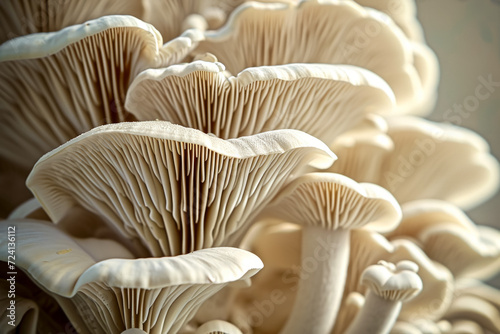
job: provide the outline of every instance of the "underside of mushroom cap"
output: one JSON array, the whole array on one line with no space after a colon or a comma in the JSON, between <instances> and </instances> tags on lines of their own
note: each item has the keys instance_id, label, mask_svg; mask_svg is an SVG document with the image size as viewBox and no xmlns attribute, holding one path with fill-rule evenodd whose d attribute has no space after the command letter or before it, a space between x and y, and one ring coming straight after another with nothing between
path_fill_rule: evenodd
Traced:
<instances>
[{"instance_id":1,"label":"underside of mushroom cap","mask_svg":"<svg viewBox=\"0 0 500 334\"><path fill-rule=\"evenodd\" d=\"M145 8L142 0L97 0L75 1L52 1L32 0L20 2L16 0L6 0L1 2L0 7L0 44L9 39L24 35L41 32L50 32L59 30L71 25L80 24L86 21L107 15L132 15L138 18L143 18Z\"/></svg>"},{"instance_id":2,"label":"underside of mushroom cap","mask_svg":"<svg viewBox=\"0 0 500 334\"><path fill-rule=\"evenodd\" d=\"M235 9L224 27L217 31L209 31L205 33L206 40L201 42L196 52L211 52L228 68L231 73L236 73L248 67L285 64L290 63L314 63L347 64L365 68L381 76L392 87L399 105L410 103L421 94L421 82L413 64L409 42L399 28L384 14L358 5L352 1L331 1L303 1L297 4L266 4L254 2L248 2Z\"/></svg>"},{"instance_id":3,"label":"underside of mushroom cap","mask_svg":"<svg viewBox=\"0 0 500 334\"><path fill-rule=\"evenodd\" d=\"M71 238L58 229L55 225L36 221L8 221L3 223L16 228L17 245L24 251L19 253L16 265L25 272L40 286L58 300L79 332L88 333L120 333L127 328L140 328L149 333L161 333L176 332L194 313L202 302L232 281L248 279L264 266L258 257L246 251L233 248L220 248L206 249L175 257L131 259L108 259L97 262ZM8 242L7 235L0 238L0 245L5 247Z\"/></svg>"},{"instance_id":4,"label":"underside of mushroom cap","mask_svg":"<svg viewBox=\"0 0 500 334\"><path fill-rule=\"evenodd\" d=\"M111 124L96 128L74 139L42 157L35 166L26 182L54 222L58 222L74 205L79 205L103 218L128 238L141 240L154 256L183 254L197 249L220 246L235 245L249 228L253 218L281 187L292 173L299 173L308 164L318 167L329 167L335 159L334 154L318 139L297 130L278 130L236 139L225 140L188 128L161 121Z\"/></svg>"},{"instance_id":5,"label":"underside of mushroom cap","mask_svg":"<svg viewBox=\"0 0 500 334\"><path fill-rule=\"evenodd\" d=\"M296 223L307 226L321 226L329 230L340 229L350 229L363 227L378 231L389 231L395 228L401 219L401 210L397 202L388 191L376 185L367 183L358 183L343 175L331 173L309 173L294 180L283 189L268 207L264 214L283 221Z\"/></svg>"},{"instance_id":6,"label":"underside of mushroom cap","mask_svg":"<svg viewBox=\"0 0 500 334\"><path fill-rule=\"evenodd\" d=\"M226 78L224 64L201 61L196 61L188 64L174 65L164 69L153 69L142 72L133 82L127 95L126 108L139 120L163 119L173 123L198 129L206 133L212 133L221 138L234 138L272 130L289 128L304 131L328 143L341 133L353 127L369 112L382 114L388 113L393 109L394 97L390 88L383 80L371 72L354 66L318 64L292 64L277 66L266 66L246 69L234 77Z\"/></svg>"}]
</instances>

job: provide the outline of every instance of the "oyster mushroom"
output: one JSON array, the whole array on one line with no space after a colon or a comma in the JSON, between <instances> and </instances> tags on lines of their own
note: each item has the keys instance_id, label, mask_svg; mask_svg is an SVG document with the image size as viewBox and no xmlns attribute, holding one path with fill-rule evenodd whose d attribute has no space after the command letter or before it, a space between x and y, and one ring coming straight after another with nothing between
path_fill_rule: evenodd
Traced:
<instances>
[{"instance_id":1,"label":"oyster mushroom","mask_svg":"<svg viewBox=\"0 0 500 334\"><path fill-rule=\"evenodd\" d=\"M368 292L363 306L354 319L352 323L347 330L345 334L374 333L384 334L389 332L396 321L402 306L402 303L412 298L420 292L423 288L422 281L417 273L419 267L411 261L404 261L394 264L381 261L378 265L373 265L365 269L361 277L361 282L368 287Z\"/></svg>"},{"instance_id":2,"label":"oyster mushroom","mask_svg":"<svg viewBox=\"0 0 500 334\"><path fill-rule=\"evenodd\" d=\"M131 240L141 240L154 256L165 256L183 254L202 248L237 245L252 222L253 217L269 202L292 173L299 175L307 164L318 167L328 167L335 161L335 156L322 142L302 132L294 130L278 130L247 137L225 140L188 128L161 121L110 124L96 128L68 142L40 159L27 180L27 184L54 222L59 222L75 205L79 205L105 220L115 231Z\"/></svg>"},{"instance_id":3,"label":"oyster mushroom","mask_svg":"<svg viewBox=\"0 0 500 334\"><path fill-rule=\"evenodd\" d=\"M350 230L365 226L382 231L392 229L398 224L401 217L401 211L396 201L386 190L372 184L360 184L342 175L330 173L311 173L298 178L285 187L267 208L265 213L270 216L279 220L303 225L302 246L302 270L294 306L286 324L281 330L282 333L301 333L310 332L325 333L332 330L342 297L349 260L349 252ZM329 287L319 290L317 286L324 286L325 282L329 282Z\"/></svg>"},{"instance_id":4,"label":"oyster mushroom","mask_svg":"<svg viewBox=\"0 0 500 334\"><path fill-rule=\"evenodd\" d=\"M220 320L213 320L204 324L195 330L195 334L243 334L237 327L230 323Z\"/></svg>"},{"instance_id":5,"label":"oyster mushroom","mask_svg":"<svg viewBox=\"0 0 500 334\"><path fill-rule=\"evenodd\" d=\"M25 178L36 161L44 154L74 137L98 125L134 119L124 110L125 95L130 83L139 72L147 68L167 66L181 59L194 47L196 32L190 31L162 46L162 40L155 28L131 16L107 16L63 29L57 32L34 34L17 38L0 45L0 136L2 143L0 150L0 165L2 165L1 194L2 201L0 214L5 215L29 196L26 192L18 194L24 187ZM3 206L12 201L7 207Z\"/></svg>"},{"instance_id":6,"label":"oyster mushroom","mask_svg":"<svg viewBox=\"0 0 500 334\"><path fill-rule=\"evenodd\" d=\"M224 139L245 136L272 130L289 128L304 131L327 143L331 142L335 137L360 122L365 114L370 113L387 114L394 106L394 97L392 91L384 81L372 73L363 69L344 65L310 64L291 64L279 66L266 66L246 69L234 77L226 78L224 64L200 61L196 61L188 64L175 65L162 69L152 69L144 71L135 78L127 94L126 107L138 120L148 120L161 119L216 135Z\"/></svg>"},{"instance_id":7,"label":"oyster mushroom","mask_svg":"<svg viewBox=\"0 0 500 334\"><path fill-rule=\"evenodd\" d=\"M51 32L56 31L71 25L84 23L85 21L108 15L132 15L138 18L143 18L145 8L142 0L119 0L53 1L31 0L20 2L16 0L5 0L0 3L0 44L9 39L24 35L41 32Z\"/></svg>"},{"instance_id":8,"label":"oyster mushroom","mask_svg":"<svg viewBox=\"0 0 500 334\"><path fill-rule=\"evenodd\" d=\"M79 333L122 333L129 329L138 329L148 333L173 333L178 331L194 314L201 303L229 283L238 280L244 280L254 275L263 265L258 257L246 251L234 248L216 248L200 250L189 254L172 257L132 259L128 258L110 258L96 259L94 255L89 253L65 233L57 229L56 225L32 220L4 221L1 225L15 226L16 230L17 246L24 251L17 253L16 265L30 276L32 280L49 293L57 300ZM126 256L128 252L120 245L114 242L114 249ZM8 240L4 233L0 238L0 245L6 249ZM106 251L95 245L94 251ZM1 260L6 260L7 256L3 252Z\"/></svg>"},{"instance_id":9,"label":"oyster mushroom","mask_svg":"<svg viewBox=\"0 0 500 334\"><path fill-rule=\"evenodd\" d=\"M219 30L205 32L205 40L200 42L195 52L209 52L214 54L227 68L232 73L237 73L248 67L275 65L291 63L322 63L355 65L369 70L377 74L387 82L395 93L398 106L410 104L418 98L422 89L420 79L414 66L409 42L400 29L382 13L359 6L353 1L302 1L298 3L269 3L247 2L232 12L226 24Z\"/></svg>"},{"instance_id":10,"label":"oyster mushroom","mask_svg":"<svg viewBox=\"0 0 500 334\"><path fill-rule=\"evenodd\" d=\"M378 184L392 192L400 203L421 199L438 199L450 202L464 209L472 208L492 196L498 190L500 170L498 161L490 154L488 144L477 134L464 128L447 124L437 123L411 116L388 118L388 134L395 144L393 152L385 161L382 168L385 170Z\"/></svg>"}]
</instances>

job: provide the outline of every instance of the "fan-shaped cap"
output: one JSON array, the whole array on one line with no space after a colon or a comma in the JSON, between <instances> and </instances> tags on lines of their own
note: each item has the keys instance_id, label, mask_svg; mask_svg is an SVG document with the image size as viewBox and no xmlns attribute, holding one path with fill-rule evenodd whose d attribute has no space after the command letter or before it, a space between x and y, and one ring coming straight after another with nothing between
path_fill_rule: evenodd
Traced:
<instances>
[{"instance_id":1,"label":"fan-shaped cap","mask_svg":"<svg viewBox=\"0 0 500 334\"><path fill-rule=\"evenodd\" d=\"M422 244L423 249L430 257L446 266L453 274L456 278L466 276L487 279L498 273L500 269L500 232L495 229L485 226L478 226L472 231L450 224L442 223L435 226L423 230L417 238Z\"/></svg>"},{"instance_id":2,"label":"fan-shaped cap","mask_svg":"<svg viewBox=\"0 0 500 334\"><path fill-rule=\"evenodd\" d=\"M219 30L205 32L205 41L200 43L197 52L211 52L225 65L231 73L236 73L248 67L274 65L293 63L322 63L355 65L372 71L384 79L394 91L399 106L409 103L419 96L421 89L421 83L413 63L409 42L397 26L385 15L377 11L366 9L352 1L303 1L299 3L266 4L255 2L247 2L233 11L226 25Z\"/></svg>"},{"instance_id":3,"label":"fan-shaped cap","mask_svg":"<svg viewBox=\"0 0 500 334\"><path fill-rule=\"evenodd\" d=\"M139 74L133 82L127 95L126 108L139 120L147 120L160 119L201 130L206 133L212 133L221 138L234 138L272 130L289 128L304 131L327 143L332 141L336 136L357 124L366 113L389 113L393 107L393 93L387 84L376 75L363 69L345 65L309 64L291 64L279 66L266 66L246 69L234 77L226 78L224 64L214 62L197 61L187 64L175 65L162 69L150 69Z\"/></svg>"},{"instance_id":4,"label":"fan-shaped cap","mask_svg":"<svg viewBox=\"0 0 500 334\"><path fill-rule=\"evenodd\" d=\"M387 234L388 238L403 237L409 237L415 239L424 231L428 228L431 228L439 224L450 224L475 234L476 226L462 210L456 206L450 203L444 201L438 200L423 199L405 203L401 206L403 214L401 222L395 230Z\"/></svg>"},{"instance_id":5,"label":"fan-shaped cap","mask_svg":"<svg viewBox=\"0 0 500 334\"><path fill-rule=\"evenodd\" d=\"M394 150L384 163L383 168L386 172L382 176L379 184L393 193L400 203L421 199L441 199L452 203L462 208L470 208L482 202L494 194L498 188L500 171L498 161L490 154L488 145L480 136L469 130L448 124L436 123L419 118L407 116L390 118L388 122L389 126L388 133L395 144Z\"/></svg>"},{"instance_id":6,"label":"fan-shaped cap","mask_svg":"<svg viewBox=\"0 0 500 334\"><path fill-rule=\"evenodd\" d=\"M361 283L376 294L386 300L403 301L409 300L416 296L422 290L423 286L422 281L417 273L419 267L414 262L408 261L401 261L395 265L391 263L380 260L378 264L370 266L364 270L361 276Z\"/></svg>"},{"instance_id":7,"label":"fan-shaped cap","mask_svg":"<svg viewBox=\"0 0 500 334\"><path fill-rule=\"evenodd\" d=\"M163 46L161 37L154 27L130 16L107 16L55 32L34 34L13 39L0 46L0 139L2 143L0 150L0 166L10 176L0 179L2 191L9 189L9 194L1 196L16 201L5 208L7 201L2 201L2 210L4 215L28 197L29 192L21 193L26 177L36 160L45 153L83 132L102 124L133 119L124 109L125 95L131 81L138 73L146 68L167 66L183 58L194 46L196 39L196 31L190 31Z\"/></svg>"},{"instance_id":8,"label":"fan-shaped cap","mask_svg":"<svg viewBox=\"0 0 500 334\"><path fill-rule=\"evenodd\" d=\"M401 219L401 210L397 202L388 191L376 185L367 183L358 183L351 179L340 174L328 173L310 173L296 179L284 188L267 208L265 214L277 219L308 226L320 226L330 230L337 229L350 229L364 227L379 231L389 231L395 228Z\"/></svg>"},{"instance_id":9,"label":"fan-shaped cap","mask_svg":"<svg viewBox=\"0 0 500 334\"><path fill-rule=\"evenodd\" d=\"M220 320L213 320L203 324L203 325L196 329L195 334L242 334L241 330L240 330L234 325L228 322Z\"/></svg>"},{"instance_id":10,"label":"fan-shaped cap","mask_svg":"<svg viewBox=\"0 0 500 334\"><path fill-rule=\"evenodd\" d=\"M230 282L249 278L264 266L258 257L246 251L232 248L215 248L202 250L175 257L131 259L106 259L98 262L67 235L57 229L56 225L34 221L25 221L19 222L9 221L2 223L16 228L17 246L24 251L18 253L16 265L28 273L35 282L48 291L59 301L72 322L81 333L119 333L129 328L137 328L150 332L166 333L177 332L186 321L194 314L201 303ZM0 239L0 245L6 249L8 240L6 233ZM2 260L6 260L6 254L2 253Z\"/></svg>"},{"instance_id":11,"label":"fan-shaped cap","mask_svg":"<svg viewBox=\"0 0 500 334\"><path fill-rule=\"evenodd\" d=\"M96 128L78 137L47 154L38 161L26 182L54 222L58 222L73 206L78 204L101 217L130 239L139 238L154 255L176 255L203 248L228 245L236 245L249 227L252 219L273 196L292 173L299 175L306 164L318 167L329 167L335 159L334 154L322 142L311 136L297 130L279 130L237 139L225 140L191 129L160 121L111 124Z\"/></svg>"},{"instance_id":12,"label":"fan-shaped cap","mask_svg":"<svg viewBox=\"0 0 500 334\"><path fill-rule=\"evenodd\" d=\"M108 15L132 15L141 19L144 14L144 5L142 0L137 1L131 0L104 0L70 1L51 1L31 0L21 3L15 0L6 0L1 2L0 7L0 44L8 40L19 36L41 32L51 32L56 31L71 25L84 23L85 21Z\"/></svg>"}]
</instances>

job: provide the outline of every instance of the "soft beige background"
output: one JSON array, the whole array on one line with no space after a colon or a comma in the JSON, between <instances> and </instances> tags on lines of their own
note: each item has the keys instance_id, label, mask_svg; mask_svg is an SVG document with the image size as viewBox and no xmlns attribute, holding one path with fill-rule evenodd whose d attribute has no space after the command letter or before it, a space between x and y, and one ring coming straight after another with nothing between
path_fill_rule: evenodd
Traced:
<instances>
[{"instance_id":1,"label":"soft beige background","mask_svg":"<svg viewBox=\"0 0 500 334\"><path fill-rule=\"evenodd\" d=\"M437 121L446 121L446 111L455 104L462 103L469 96L474 94L480 76L486 78L491 74L494 82L500 82L500 0L417 0L418 15L424 29L428 43L434 50L439 58L441 70L441 79L439 87L439 98L434 112L430 118ZM477 132L489 142L493 154L500 160L500 87L497 87L488 99L481 101L477 109L469 114L468 118L462 118L464 126ZM469 216L477 223L493 226L500 229L500 193L479 207L468 212ZM500 275L490 282L500 289Z\"/></svg>"},{"instance_id":2,"label":"soft beige background","mask_svg":"<svg viewBox=\"0 0 500 334\"><path fill-rule=\"evenodd\" d=\"M439 87L439 98L434 112L430 118L437 121L447 121L445 112L456 104L462 104L467 97L474 94L480 76L486 78L491 74L494 81L500 83L500 0L417 0L418 16L423 26L428 44L433 48L439 58L441 70L441 79ZM495 156L500 160L500 87L497 87L488 99L481 101L477 109L469 113L469 117L462 117L462 125L479 133L488 141ZM479 207L468 212L470 217L477 223L490 225L500 228L500 196L498 193L494 198Z\"/></svg>"}]
</instances>

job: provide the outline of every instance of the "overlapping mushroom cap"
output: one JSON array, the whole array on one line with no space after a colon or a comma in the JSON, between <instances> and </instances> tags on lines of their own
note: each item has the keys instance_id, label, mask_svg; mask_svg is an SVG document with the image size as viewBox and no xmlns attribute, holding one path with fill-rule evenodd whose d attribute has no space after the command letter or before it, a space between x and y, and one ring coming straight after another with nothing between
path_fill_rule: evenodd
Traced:
<instances>
[{"instance_id":1,"label":"overlapping mushroom cap","mask_svg":"<svg viewBox=\"0 0 500 334\"><path fill-rule=\"evenodd\" d=\"M289 128L304 131L328 143L341 133L349 129L361 121L362 117L368 113L388 114L393 107L394 99L392 91L384 81L372 73L363 69L344 65L310 64L291 64L279 66L266 66L246 69L234 77L226 78L224 65L217 62L196 61L188 64L174 65L164 69L145 70L133 81L127 96L126 109L139 120L161 119L200 130L226 139L255 134L266 131Z\"/></svg>"},{"instance_id":2,"label":"overlapping mushroom cap","mask_svg":"<svg viewBox=\"0 0 500 334\"><path fill-rule=\"evenodd\" d=\"M390 85L394 92L399 106L410 103L419 97L422 91L420 79L414 66L411 52L408 47L409 42L399 28L383 14L360 6L352 1L303 1L299 3L265 4L254 2L249 2L242 5L233 12L225 26L217 31L209 31L205 33L205 40L201 42L195 52L209 52L214 54L227 68L232 73L236 73L248 67L294 63L314 63L347 64L365 68L379 75Z\"/></svg>"},{"instance_id":3,"label":"overlapping mushroom cap","mask_svg":"<svg viewBox=\"0 0 500 334\"><path fill-rule=\"evenodd\" d=\"M17 246L24 251L18 253L16 265L23 270L41 287L52 295L61 305L79 333L120 333L130 328L141 329L149 333L166 333L177 332L194 314L201 303L229 283L253 276L263 265L258 257L248 252L233 248L212 248L174 257L131 259L131 255L122 245L114 244L115 254L122 254L116 258L110 258L105 255L103 259L96 259L96 254L104 250L99 247L99 242L95 243L91 254L69 236L57 229L56 225L32 220L4 221L1 226L15 226L16 230ZM6 249L9 240L4 233L0 239L0 245ZM8 257L2 252L2 261ZM109 241L103 240L107 249Z\"/></svg>"},{"instance_id":4,"label":"overlapping mushroom cap","mask_svg":"<svg viewBox=\"0 0 500 334\"><path fill-rule=\"evenodd\" d=\"M192 30L162 46L162 38L154 27L131 16L107 16L55 32L34 34L13 39L0 46L0 138L2 142L0 149L0 159L2 171L1 187L5 189L12 180L12 175L18 175L19 180L13 187L22 190L24 179L35 162L45 153L97 125L134 119L124 108L125 95L132 80L139 72L147 68L167 66L183 58L195 44L196 32ZM2 207L2 215L27 198L21 193L20 198L7 208ZM12 199L12 190L7 194L2 190L2 198Z\"/></svg>"},{"instance_id":5,"label":"overlapping mushroom cap","mask_svg":"<svg viewBox=\"0 0 500 334\"><path fill-rule=\"evenodd\" d=\"M142 18L145 8L142 0L91 0L51 1L31 0L20 2L16 0L5 0L0 3L0 43L19 36L41 32L50 32L59 30L71 25L80 24L92 19L107 15L132 15L138 18Z\"/></svg>"},{"instance_id":6,"label":"overlapping mushroom cap","mask_svg":"<svg viewBox=\"0 0 500 334\"><path fill-rule=\"evenodd\" d=\"M174 255L186 253L198 249L226 245L235 245L249 227L252 219L276 193L292 173L301 173L301 169L308 164L319 167L329 167L336 157L322 142L302 132L293 130L279 130L242 138L225 140L191 129L159 121L111 124L96 128L76 138L44 156L37 163L26 182L54 222L60 221L75 205L79 205L103 218L122 234L131 239L140 239L153 255Z\"/></svg>"},{"instance_id":7,"label":"overlapping mushroom cap","mask_svg":"<svg viewBox=\"0 0 500 334\"><path fill-rule=\"evenodd\" d=\"M476 133L461 127L438 123L411 116L388 117L387 135L382 131L376 134L352 133L350 140L339 140L331 145L342 161L344 155L350 163L337 164L327 171L344 174L358 180L368 180L381 186L390 191L400 203L421 199L436 199L446 201L465 209L472 208L492 196L498 188L500 171L499 163L490 152L487 143ZM368 167L364 170L355 167L362 164L367 158L376 165ZM352 142L360 142L352 148Z\"/></svg>"}]
</instances>

